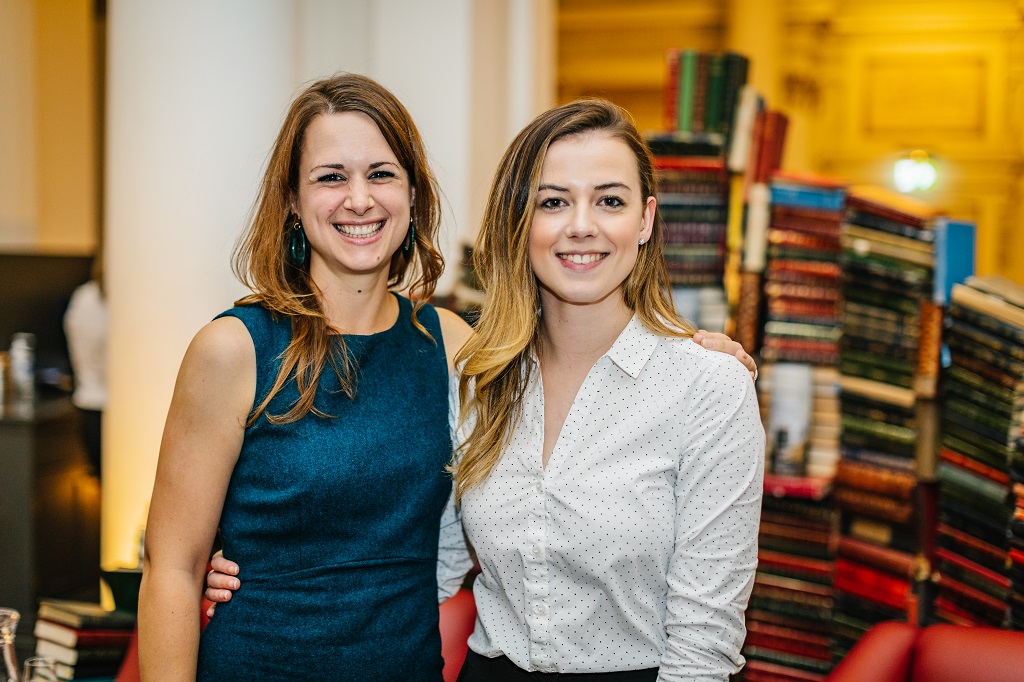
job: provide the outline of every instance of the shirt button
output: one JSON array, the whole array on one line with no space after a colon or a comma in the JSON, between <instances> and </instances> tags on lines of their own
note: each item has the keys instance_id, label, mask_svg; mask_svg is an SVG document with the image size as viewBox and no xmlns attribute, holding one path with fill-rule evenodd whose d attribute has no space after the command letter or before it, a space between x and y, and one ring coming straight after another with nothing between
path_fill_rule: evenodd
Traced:
<instances>
[{"instance_id":1,"label":"shirt button","mask_svg":"<svg viewBox=\"0 0 1024 682\"><path fill-rule=\"evenodd\" d=\"M534 545L531 550L531 554L536 558L540 558L543 553L542 548L538 545Z\"/></svg>"},{"instance_id":2,"label":"shirt button","mask_svg":"<svg viewBox=\"0 0 1024 682\"><path fill-rule=\"evenodd\" d=\"M543 492L543 485L540 481L535 484L535 491L539 493Z\"/></svg>"},{"instance_id":3,"label":"shirt button","mask_svg":"<svg viewBox=\"0 0 1024 682\"><path fill-rule=\"evenodd\" d=\"M546 605L542 603L539 603L534 606L534 610L535 614L542 616L546 614L548 610Z\"/></svg>"}]
</instances>

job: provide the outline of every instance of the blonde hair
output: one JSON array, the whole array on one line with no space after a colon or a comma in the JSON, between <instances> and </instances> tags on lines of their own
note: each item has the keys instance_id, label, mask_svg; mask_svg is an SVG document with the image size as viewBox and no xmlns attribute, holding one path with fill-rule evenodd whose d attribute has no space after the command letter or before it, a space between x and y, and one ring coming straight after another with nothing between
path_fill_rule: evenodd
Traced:
<instances>
[{"instance_id":1,"label":"blonde hair","mask_svg":"<svg viewBox=\"0 0 1024 682\"><path fill-rule=\"evenodd\" d=\"M472 427L451 468L455 475L456 499L460 501L467 490L484 482L497 464L519 417L521 400L529 380L530 357L536 350L539 328L539 288L529 260L529 235L534 213L534 203L547 150L557 139L600 130L628 145L636 160L642 197L656 196L653 163L650 152L627 112L604 99L582 99L548 111L534 119L514 139L497 168L472 260L486 293L476 331L457 356L461 369L459 396L463 424L472 415ZM650 240L640 248L635 266L622 285L623 300L648 330L663 336L690 337L696 330L677 315L672 302L664 254L660 216L656 215Z\"/></svg>"},{"instance_id":2,"label":"blonde hair","mask_svg":"<svg viewBox=\"0 0 1024 682\"><path fill-rule=\"evenodd\" d=\"M328 416L314 406L314 398L321 374L329 364L338 375L344 394L355 397L356 369L340 336L332 337L317 289L306 265L295 267L284 257L291 235L290 205L298 190L299 167L306 130L318 116L343 112L360 112L372 118L407 174L415 190L410 213L415 227L415 247L411 259L401 248L391 257L388 286L406 286L417 303L413 311L413 320L420 332L427 333L416 319L416 311L433 293L443 267L443 258L434 244L440 221L439 195L435 179L427 163L424 143L407 110L392 93L371 79L356 74L341 74L309 84L292 102L273 147L254 207L249 227L236 248L232 268L240 280L255 293L238 300L235 305L260 304L276 315L291 319L292 339L282 356L282 364L271 391L254 410L247 423L254 423L289 379L294 375L300 398L284 415L266 415L271 423L293 423L312 411L319 416Z\"/></svg>"}]
</instances>

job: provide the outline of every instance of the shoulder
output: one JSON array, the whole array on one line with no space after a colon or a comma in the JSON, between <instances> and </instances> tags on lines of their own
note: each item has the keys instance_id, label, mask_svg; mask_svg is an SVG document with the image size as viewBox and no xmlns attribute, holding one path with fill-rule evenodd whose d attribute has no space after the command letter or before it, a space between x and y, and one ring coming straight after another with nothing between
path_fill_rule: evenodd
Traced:
<instances>
[{"instance_id":1,"label":"shoulder","mask_svg":"<svg viewBox=\"0 0 1024 682\"><path fill-rule=\"evenodd\" d=\"M240 371L255 367L255 346L250 332L242 320L234 316L221 316L203 326L194 337L186 352L185 363L215 371L219 374Z\"/></svg>"},{"instance_id":2,"label":"shoulder","mask_svg":"<svg viewBox=\"0 0 1024 682\"><path fill-rule=\"evenodd\" d=\"M707 349L696 343L690 338L681 338L659 337L659 346L658 351L663 357L663 361L668 363L679 372L683 373L693 380L695 387L702 385L709 389L716 387L732 387L753 390L753 383L747 370L739 359L732 355Z\"/></svg>"},{"instance_id":3,"label":"shoulder","mask_svg":"<svg viewBox=\"0 0 1024 682\"><path fill-rule=\"evenodd\" d=\"M450 369L456 355L473 333L473 328L455 313L443 308L436 308L444 342L445 352Z\"/></svg>"}]
</instances>

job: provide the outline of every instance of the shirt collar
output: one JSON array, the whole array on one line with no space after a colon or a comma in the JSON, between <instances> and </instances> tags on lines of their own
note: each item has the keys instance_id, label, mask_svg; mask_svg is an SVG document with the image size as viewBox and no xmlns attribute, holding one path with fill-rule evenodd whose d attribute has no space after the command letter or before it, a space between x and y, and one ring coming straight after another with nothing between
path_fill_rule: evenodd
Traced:
<instances>
[{"instance_id":1,"label":"shirt collar","mask_svg":"<svg viewBox=\"0 0 1024 682\"><path fill-rule=\"evenodd\" d=\"M658 343L659 337L646 328L634 313L630 321L621 333L606 355L611 361L632 378L636 379L652 356Z\"/></svg>"},{"instance_id":2,"label":"shirt collar","mask_svg":"<svg viewBox=\"0 0 1024 682\"><path fill-rule=\"evenodd\" d=\"M657 345L659 337L647 329L634 314L630 321L620 334L612 346L602 357L607 357L624 372L635 380L652 356ZM539 365L539 359L535 351L531 351L528 356L534 366Z\"/></svg>"}]
</instances>

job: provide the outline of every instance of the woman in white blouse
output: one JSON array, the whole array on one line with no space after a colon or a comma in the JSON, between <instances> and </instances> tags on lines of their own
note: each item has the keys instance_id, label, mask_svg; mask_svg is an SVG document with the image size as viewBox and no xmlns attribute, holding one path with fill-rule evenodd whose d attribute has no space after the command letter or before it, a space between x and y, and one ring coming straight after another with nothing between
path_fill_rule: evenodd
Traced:
<instances>
[{"instance_id":1,"label":"woman in white blouse","mask_svg":"<svg viewBox=\"0 0 1024 682\"><path fill-rule=\"evenodd\" d=\"M463 374L453 378L453 427L458 448L454 470L464 527L482 568L473 588L479 615L460 680L466 682L542 679L567 674L586 680L725 680L742 665L743 614L754 581L765 440L747 367L754 364L735 343L716 335L705 343L728 352L712 352L693 341L694 329L674 312L664 260L651 157L627 114L611 103L585 99L542 114L516 137L498 168L475 252L477 269L488 291L477 330L457 359ZM447 585L464 564L457 555L464 549L450 537L439 562L439 582ZM240 582L228 574L212 573L206 596L224 602ZM215 568L236 575L238 566L217 556Z\"/></svg>"},{"instance_id":2,"label":"woman in white blouse","mask_svg":"<svg viewBox=\"0 0 1024 682\"><path fill-rule=\"evenodd\" d=\"M497 170L474 260L487 294L476 332L458 355L459 448L454 469L464 528L482 567L474 587L479 616L460 681L538 680L537 673L583 674L593 680L725 680L741 667L745 609L754 579L765 441L753 385L743 365L734 358L705 350L690 339L695 330L674 313L664 259L650 154L626 113L602 100L583 100L543 113L516 137Z\"/></svg>"}]
</instances>

